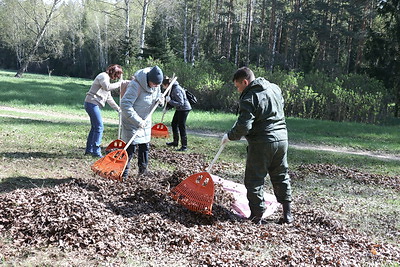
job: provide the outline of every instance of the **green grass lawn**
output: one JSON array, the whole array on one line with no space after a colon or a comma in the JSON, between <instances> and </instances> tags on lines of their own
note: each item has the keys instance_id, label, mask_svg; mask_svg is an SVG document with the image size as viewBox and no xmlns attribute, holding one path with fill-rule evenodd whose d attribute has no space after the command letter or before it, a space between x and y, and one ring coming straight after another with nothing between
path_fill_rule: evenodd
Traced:
<instances>
[{"instance_id":1,"label":"green grass lawn","mask_svg":"<svg viewBox=\"0 0 400 267\"><path fill-rule=\"evenodd\" d=\"M39 120L59 120L61 125L66 125L67 121L72 129L67 134L76 136L80 143L84 141L88 130L88 119L83 107L83 101L92 81L87 79L32 74L26 73L23 78L14 78L14 72L0 70L0 106L13 107L41 113L28 114L30 118L35 118ZM287 121L289 136L289 142L295 144L303 144L320 145L396 155L400 154L400 136L399 125L377 125L347 122L338 122L295 118L289 117ZM314 151L290 148L289 153L289 162L294 166L304 163L310 163L315 162L336 164L344 166L361 168L372 172L394 174L400 172L397 161L381 160L375 158L316 150ZM219 137L231 128L237 117L233 114L197 110L195 105L193 110L189 115L187 125L188 129L192 131L217 133ZM118 118L116 112L107 105L102 111L105 121L104 144L116 138ZM201 153L205 153L211 157L218 144L219 139L212 141L195 136L190 136L192 150ZM227 155L226 160L235 159L234 153L241 158L245 157L244 142L231 142L222 156ZM45 131L39 131L43 135L58 135L60 130L57 124L52 123ZM0 113L9 116L26 116L24 112L0 109ZM168 111L165 115L163 123L170 125L174 111ZM154 114L153 123L161 122L162 112L159 108ZM19 121L28 128L35 127L36 121ZM60 142L68 142L75 139L67 138L58 139ZM3 122L0 127L8 127L7 122ZM76 140L68 146L73 146L77 142ZM40 126L45 123L37 121Z\"/></svg>"}]
</instances>

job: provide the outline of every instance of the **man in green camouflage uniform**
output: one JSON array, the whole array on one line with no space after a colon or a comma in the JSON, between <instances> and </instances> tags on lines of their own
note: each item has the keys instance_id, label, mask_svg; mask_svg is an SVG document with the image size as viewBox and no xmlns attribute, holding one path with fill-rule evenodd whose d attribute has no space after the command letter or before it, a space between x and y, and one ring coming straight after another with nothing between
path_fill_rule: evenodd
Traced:
<instances>
[{"instance_id":1,"label":"man in green camouflage uniform","mask_svg":"<svg viewBox=\"0 0 400 267\"><path fill-rule=\"evenodd\" d=\"M233 81L240 95L239 110L239 115L237 120L232 129L221 139L223 144L231 140L240 140L243 135L248 141L246 166L244 182L247 190L247 195L251 212L250 219L255 223L262 224L262 216L265 210L264 193L263 187L265 178L269 174L277 201L282 204L283 210L283 218L279 219L279 223L292 223L294 219L291 214L290 207L291 199L291 188L287 159L288 139L284 111L284 101L281 90L278 86L270 82L263 78L256 78L251 70L245 66L237 70L233 77Z\"/></svg>"}]
</instances>

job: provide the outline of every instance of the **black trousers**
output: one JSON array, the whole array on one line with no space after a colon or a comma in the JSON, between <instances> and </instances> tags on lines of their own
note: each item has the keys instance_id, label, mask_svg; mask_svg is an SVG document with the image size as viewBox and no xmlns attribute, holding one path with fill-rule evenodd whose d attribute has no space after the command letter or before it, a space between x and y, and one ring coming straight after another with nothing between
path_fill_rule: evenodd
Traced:
<instances>
[{"instance_id":1,"label":"black trousers","mask_svg":"<svg viewBox=\"0 0 400 267\"><path fill-rule=\"evenodd\" d=\"M187 142L186 125L186 121L190 110L180 111L182 110L176 110L173 117L171 124L173 135L173 142L177 144L178 144L179 140L179 135L181 139L181 143L183 147L187 147Z\"/></svg>"},{"instance_id":2,"label":"black trousers","mask_svg":"<svg viewBox=\"0 0 400 267\"><path fill-rule=\"evenodd\" d=\"M127 165L124 171L123 176L123 177L127 177L129 172L131 159L132 159L137 149L138 151L137 155L138 159L138 165L139 173L140 173L146 170L148 165L149 146L148 142L143 144L139 144L135 145L131 144L127 149L128 159Z\"/></svg>"}]
</instances>

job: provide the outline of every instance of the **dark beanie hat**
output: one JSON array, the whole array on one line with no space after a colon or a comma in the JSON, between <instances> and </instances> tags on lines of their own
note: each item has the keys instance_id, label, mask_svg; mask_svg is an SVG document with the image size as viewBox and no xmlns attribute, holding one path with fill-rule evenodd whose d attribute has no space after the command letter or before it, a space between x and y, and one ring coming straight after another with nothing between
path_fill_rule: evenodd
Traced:
<instances>
[{"instance_id":1,"label":"dark beanie hat","mask_svg":"<svg viewBox=\"0 0 400 267\"><path fill-rule=\"evenodd\" d=\"M163 73L161 69L157 66L154 66L147 74L147 80L148 82L152 82L156 84L161 84L163 80Z\"/></svg>"}]
</instances>

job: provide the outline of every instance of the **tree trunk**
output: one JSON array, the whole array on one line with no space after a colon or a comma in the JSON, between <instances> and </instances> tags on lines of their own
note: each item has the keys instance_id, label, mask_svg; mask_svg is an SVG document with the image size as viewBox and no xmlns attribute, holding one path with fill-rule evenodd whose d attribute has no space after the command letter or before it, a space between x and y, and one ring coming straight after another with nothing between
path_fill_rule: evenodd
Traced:
<instances>
[{"instance_id":1,"label":"tree trunk","mask_svg":"<svg viewBox=\"0 0 400 267\"><path fill-rule=\"evenodd\" d=\"M187 0L185 0L184 3L184 17L183 34L183 54L184 62L187 63L188 61L187 57L188 45L188 36L187 27L187 23L188 7Z\"/></svg>"},{"instance_id":2,"label":"tree trunk","mask_svg":"<svg viewBox=\"0 0 400 267\"><path fill-rule=\"evenodd\" d=\"M353 43L353 39L352 35L349 34L348 38L347 36L347 51L346 68L345 73L348 74L350 73L351 59L352 49ZM348 32L351 33L353 32L354 22L354 16L351 16L348 27Z\"/></svg>"},{"instance_id":3,"label":"tree trunk","mask_svg":"<svg viewBox=\"0 0 400 267\"><path fill-rule=\"evenodd\" d=\"M275 59L276 49L278 30L278 28L280 21L278 17L276 20L274 32L273 44L272 46L271 61L271 65L270 70L273 71L274 67Z\"/></svg>"},{"instance_id":4,"label":"tree trunk","mask_svg":"<svg viewBox=\"0 0 400 267\"><path fill-rule=\"evenodd\" d=\"M251 37L253 18L253 0L248 0L247 19L247 46L246 63L247 67L250 63L250 53L251 41Z\"/></svg>"},{"instance_id":5,"label":"tree trunk","mask_svg":"<svg viewBox=\"0 0 400 267\"><path fill-rule=\"evenodd\" d=\"M200 14L201 4L200 0L197 0L196 19L194 27L194 38L192 44L192 51L191 61L192 65L194 65L196 53L198 49L199 27L200 29Z\"/></svg>"},{"instance_id":6,"label":"tree trunk","mask_svg":"<svg viewBox=\"0 0 400 267\"><path fill-rule=\"evenodd\" d=\"M125 0L125 10L124 8L125 14L125 37L126 51L124 51L124 57L125 65L129 65L130 61L130 57L131 57L129 45L130 35L130 8L131 0Z\"/></svg>"},{"instance_id":7,"label":"tree trunk","mask_svg":"<svg viewBox=\"0 0 400 267\"><path fill-rule=\"evenodd\" d=\"M298 43L299 21L298 17L299 17L301 0L295 0L294 3L294 15L292 31L290 55L290 68L296 68L297 66L297 59L298 55L297 51Z\"/></svg>"},{"instance_id":8,"label":"tree trunk","mask_svg":"<svg viewBox=\"0 0 400 267\"><path fill-rule=\"evenodd\" d=\"M366 19L367 10L368 6L365 6L363 14L363 19L361 29L361 33L358 47L357 51L355 67L355 71L356 73L359 72L360 69L363 61L363 51L365 43L365 39L367 23L367 17Z\"/></svg>"},{"instance_id":9,"label":"tree trunk","mask_svg":"<svg viewBox=\"0 0 400 267\"><path fill-rule=\"evenodd\" d=\"M148 9L150 2L150 0L143 0L142 15L141 26L140 37L140 41L139 45L140 49L140 54L143 54L143 52L145 41L145 34L147 17Z\"/></svg>"},{"instance_id":10,"label":"tree trunk","mask_svg":"<svg viewBox=\"0 0 400 267\"><path fill-rule=\"evenodd\" d=\"M264 42L264 38L265 20L265 16L266 4L266 0L263 0L262 3L261 18L260 33L259 44L262 46ZM259 53L257 62L257 66L259 66L263 63L261 63L262 57L262 53Z\"/></svg>"},{"instance_id":11,"label":"tree trunk","mask_svg":"<svg viewBox=\"0 0 400 267\"><path fill-rule=\"evenodd\" d=\"M232 34L233 14L234 4L233 0L230 0L230 2L228 12L227 30L227 34L228 38L227 39L226 56L228 60L229 60L231 56L232 38Z\"/></svg>"},{"instance_id":12,"label":"tree trunk","mask_svg":"<svg viewBox=\"0 0 400 267\"><path fill-rule=\"evenodd\" d=\"M267 61L266 69L268 70L272 70L273 66L272 59L274 51L273 52L274 42L274 36L276 36L276 10L276 0L272 0L271 11L269 27L269 31L268 42L266 52L266 63Z\"/></svg>"},{"instance_id":13,"label":"tree trunk","mask_svg":"<svg viewBox=\"0 0 400 267\"><path fill-rule=\"evenodd\" d=\"M214 28L215 28L214 38L216 47L216 51L220 54L222 53L222 44L221 46L222 40L222 32L220 28L221 20L221 16L219 13L221 7L220 0L216 0L215 9L215 20L214 20L216 23Z\"/></svg>"},{"instance_id":14,"label":"tree trunk","mask_svg":"<svg viewBox=\"0 0 400 267\"><path fill-rule=\"evenodd\" d=\"M239 65L240 55L240 44L242 41L242 23L239 23L239 27L237 36L236 40L235 49L235 65L237 66Z\"/></svg>"},{"instance_id":15,"label":"tree trunk","mask_svg":"<svg viewBox=\"0 0 400 267\"><path fill-rule=\"evenodd\" d=\"M104 50L103 43L101 37L101 30L100 23L96 15L97 38L97 42L99 59L98 65L99 69L105 69L106 61L105 63Z\"/></svg>"}]
</instances>

